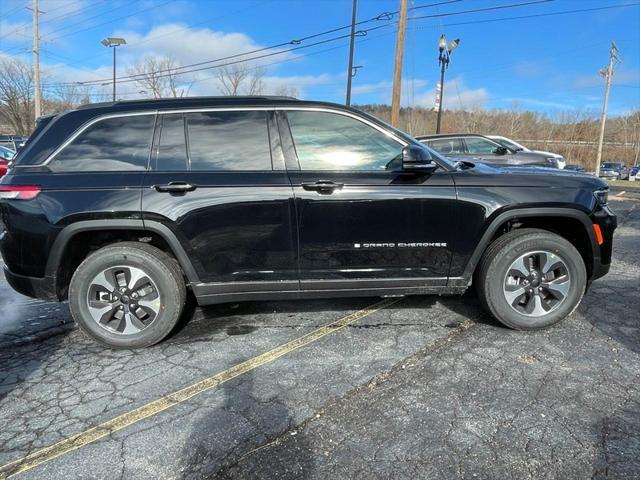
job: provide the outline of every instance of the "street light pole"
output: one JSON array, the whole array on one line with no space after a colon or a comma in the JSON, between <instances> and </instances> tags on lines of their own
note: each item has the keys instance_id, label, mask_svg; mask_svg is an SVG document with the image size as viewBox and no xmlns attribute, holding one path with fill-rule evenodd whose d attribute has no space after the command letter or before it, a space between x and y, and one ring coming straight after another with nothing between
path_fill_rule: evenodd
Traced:
<instances>
[{"instance_id":1,"label":"street light pole","mask_svg":"<svg viewBox=\"0 0 640 480\"><path fill-rule=\"evenodd\" d=\"M437 89L436 98L437 121L436 128L436 133L440 133L441 125L441 118L443 107L444 80L445 72L450 62L451 55L458 46L460 42L459 38L454 39L447 47L447 41L445 36L443 33L439 40L438 46L439 50L439 65L441 69L440 78L439 89Z\"/></svg>"},{"instance_id":2,"label":"street light pole","mask_svg":"<svg viewBox=\"0 0 640 480\"><path fill-rule=\"evenodd\" d=\"M438 95L437 104L437 118L436 133L440 133L441 127L441 119L443 99L444 88L444 84L445 68L446 63L443 61L440 62L441 67L439 88L436 94Z\"/></svg>"},{"instance_id":3,"label":"street light pole","mask_svg":"<svg viewBox=\"0 0 640 480\"><path fill-rule=\"evenodd\" d=\"M124 38L114 37L107 37L101 41L102 45L113 49L113 101L116 102L116 48L121 45L125 45L127 43Z\"/></svg>"}]
</instances>

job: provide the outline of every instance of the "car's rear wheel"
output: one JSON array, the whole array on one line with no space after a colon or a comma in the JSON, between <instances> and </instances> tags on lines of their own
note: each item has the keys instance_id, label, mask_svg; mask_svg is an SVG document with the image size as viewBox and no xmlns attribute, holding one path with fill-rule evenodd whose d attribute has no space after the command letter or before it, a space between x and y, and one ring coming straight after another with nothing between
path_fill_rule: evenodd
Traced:
<instances>
[{"instance_id":1,"label":"car's rear wheel","mask_svg":"<svg viewBox=\"0 0 640 480\"><path fill-rule=\"evenodd\" d=\"M186 298L186 290L181 271L175 259L155 247L137 242L122 242L98 250L86 258L75 271L69 287L69 300L72 316L84 332L101 343L114 348L134 348L152 345L160 341L169 334L179 320Z\"/></svg>"},{"instance_id":2,"label":"car's rear wheel","mask_svg":"<svg viewBox=\"0 0 640 480\"><path fill-rule=\"evenodd\" d=\"M570 242L560 236L544 230L530 229L523 229L513 231L499 238L487 249L479 266L475 281L481 301L489 312L502 323L512 328L526 330L543 328L554 324L568 316L578 305L585 291L587 278L584 262L580 254Z\"/></svg>"}]
</instances>

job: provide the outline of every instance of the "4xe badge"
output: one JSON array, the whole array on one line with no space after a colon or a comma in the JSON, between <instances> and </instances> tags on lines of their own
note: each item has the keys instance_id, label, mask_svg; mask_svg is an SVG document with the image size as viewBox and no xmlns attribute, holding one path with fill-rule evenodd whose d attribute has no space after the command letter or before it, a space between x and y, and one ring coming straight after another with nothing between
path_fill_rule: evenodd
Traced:
<instances>
[{"instance_id":1,"label":"4xe badge","mask_svg":"<svg viewBox=\"0 0 640 480\"><path fill-rule=\"evenodd\" d=\"M400 242L396 243L392 242L384 242L382 243L354 243L354 248L363 248L367 249L374 248L424 248L443 247L447 247L447 242Z\"/></svg>"}]
</instances>

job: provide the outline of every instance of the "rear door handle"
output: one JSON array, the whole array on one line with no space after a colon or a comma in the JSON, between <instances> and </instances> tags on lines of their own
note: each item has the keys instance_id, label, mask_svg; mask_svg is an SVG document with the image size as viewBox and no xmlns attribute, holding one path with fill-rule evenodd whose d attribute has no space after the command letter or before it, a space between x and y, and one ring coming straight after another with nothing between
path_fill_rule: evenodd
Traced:
<instances>
[{"instance_id":1,"label":"rear door handle","mask_svg":"<svg viewBox=\"0 0 640 480\"><path fill-rule=\"evenodd\" d=\"M196 190L197 186L189 183L183 182L170 182L169 184L163 185L154 185L152 188L159 192L180 193L184 193Z\"/></svg>"},{"instance_id":2,"label":"rear door handle","mask_svg":"<svg viewBox=\"0 0 640 480\"><path fill-rule=\"evenodd\" d=\"M333 193L334 190L339 190L343 188L344 184L340 183L336 183L331 181L320 180L312 183L301 183L303 189L309 191L316 191L323 194L328 194Z\"/></svg>"}]
</instances>

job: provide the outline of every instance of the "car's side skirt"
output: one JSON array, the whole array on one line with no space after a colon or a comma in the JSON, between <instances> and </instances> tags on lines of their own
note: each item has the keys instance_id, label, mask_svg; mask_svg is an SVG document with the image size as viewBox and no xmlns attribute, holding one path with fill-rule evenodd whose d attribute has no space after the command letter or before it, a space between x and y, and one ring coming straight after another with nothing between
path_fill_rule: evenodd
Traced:
<instances>
[{"instance_id":1,"label":"car's side skirt","mask_svg":"<svg viewBox=\"0 0 640 480\"><path fill-rule=\"evenodd\" d=\"M343 280L337 282L333 280L301 282L302 287L298 289L297 282L239 282L232 284L202 284L192 285L192 289L200 306L230 302L245 301L289 300L321 298L383 296L426 295L461 295L467 290L467 286L446 286L446 278L423 278L421 279L389 279L385 280L373 279L347 281Z\"/></svg>"}]
</instances>

